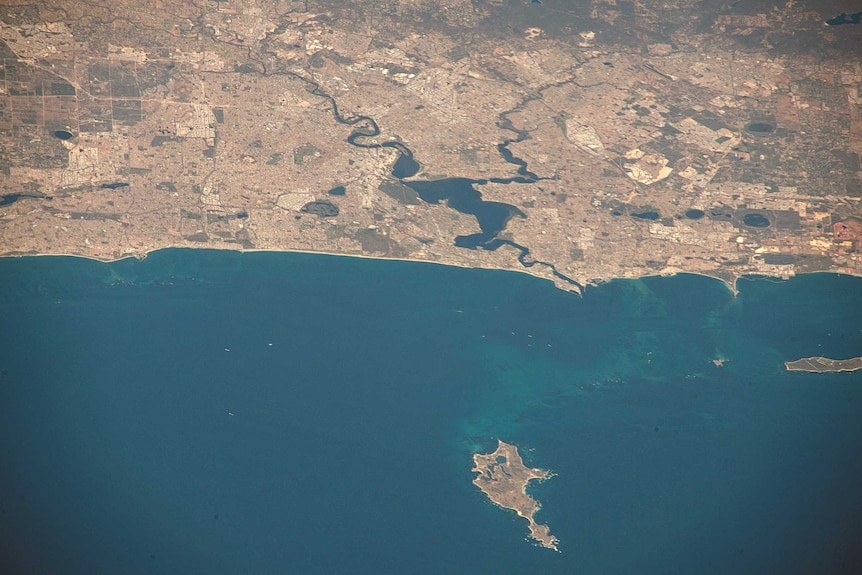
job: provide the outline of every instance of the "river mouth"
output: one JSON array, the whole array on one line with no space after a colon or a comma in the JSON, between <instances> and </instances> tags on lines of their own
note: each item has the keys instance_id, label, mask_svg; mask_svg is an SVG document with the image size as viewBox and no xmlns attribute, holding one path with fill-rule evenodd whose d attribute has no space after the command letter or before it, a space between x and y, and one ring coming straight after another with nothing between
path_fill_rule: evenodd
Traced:
<instances>
[{"instance_id":1,"label":"river mouth","mask_svg":"<svg viewBox=\"0 0 862 575\"><path fill-rule=\"evenodd\" d=\"M521 142L531 137L528 132L515 127L507 116L508 112L501 113L498 127L515 133L514 137L505 139L496 147L504 161L517 167L516 176L503 178L495 177L479 180L455 177L421 181L404 181L418 174L421 166L407 146L399 141L390 141L379 143L373 139L381 134L377 121L366 115L346 116L340 112L336 100L315 82L298 74L287 73L307 84L311 93L328 101L331 106L334 119L340 124L354 127L346 139L350 145L367 149L394 148L400 154L390 172L392 177L418 194L421 199L428 203L440 203L445 200L447 206L461 213L472 215L477 219L481 233L455 237L453 243L456 247L494 251L505 244L519 251L518 260L526 269L538 264L547 267L554 276L577 288L578 293L583 291L582 285L558 271L554 264L533 259L527 247L499 237L512 217L527 218L526 214L513 205L485 200L475 186L489 183L504 184L516 183L530 185L545 179L530 171L527 162L513 153L508 146ZM340 195L341 189L333 188L328 195Z\"/></svg>"}]
</instances>

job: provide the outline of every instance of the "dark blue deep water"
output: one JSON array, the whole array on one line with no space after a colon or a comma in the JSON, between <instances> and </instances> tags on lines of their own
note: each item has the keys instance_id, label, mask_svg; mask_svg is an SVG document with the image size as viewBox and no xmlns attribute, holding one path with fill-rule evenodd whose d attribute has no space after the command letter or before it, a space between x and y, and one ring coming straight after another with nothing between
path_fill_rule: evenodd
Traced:
<instances>
[{"instance_id":1,"label":"dark blue deep water","mask_svg":"<svg viewBox=\"0 0 862 575\"><path fill-rule=\"evenodd\" d=\"M56 256L0 260L0 574L504 574L858 574L862 570L862 372L838 374L787 373L782 362L813 355L843 358L862 355L862 280L824 273L787 281L742 280L735 299L722 283L697 276L616 281L588 290L582 299L522 274L310 255L170 250L112 264ZM553 470L555 477L530 489L544 506L538 516L561 541L559 554L527 542L526 522L491 504L471 482L471 453L493 447L497 438L519 445L528 464Z\"/></svg>"}]
</instances>

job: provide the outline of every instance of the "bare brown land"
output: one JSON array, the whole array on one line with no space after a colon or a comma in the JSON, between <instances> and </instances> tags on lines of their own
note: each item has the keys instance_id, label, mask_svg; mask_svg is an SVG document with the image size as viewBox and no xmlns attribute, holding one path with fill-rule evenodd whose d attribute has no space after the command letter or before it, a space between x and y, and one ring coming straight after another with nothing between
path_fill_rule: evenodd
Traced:
<instances>
[{"instance_id":1,"label":"bare brown land","mask_svg":"<svg viewBox=\"0 0 862 575\"><path fill-rule=\"evenodd\" d=\"M552 475L549 471L529 468L525 466L516 446L498 440L498 447L494 452L487 454L474 454L474 472L479 474L473 481L495 504L503 508L513 510L520 516L528 520L531 537L544 547L557 550L558 539L551 534L548 526L536 523L534 516L540 508L540 504L525 492L530 481L547 479Z\"/></svg>"},{"instance_id":2,"label":"bare brown land","mask_svg":"<svg viewBox=\"0 0 862 575\"><path fill-rule=\"evenodd\" d=\"M73 254L110 261L175 246L246 250L293 250L437 262L446 265L521 270L574 290L613 278L692 272L733 282L745 273L784 277L815 270L862 274L862 63L862 26L824 26L837 2L578 1L534 3L516 0L261 0L43 1L0 5L0 255ZM455 238L481 232L479 219L446 203L422 200L407 184L446 177L470 178L484 202L494 202L512 216L477 249L456 246ZM416 175L398 179L391 172L400 155L397 143L420 163Z\"/></svg>"},{"instance_id":3,"label":"bare brown land","mask_svg":"<svg viewBox=\"0 0 862 575\"><path fill-rule=\"evenodd\" d=\"M811 357L789 362L785 362L785 366L788 371L800 371L824 373L833 372L850 372L862 369L862 357L853 358L842 360L836 360L823 357Z\"/></svg>"}]
</instances>

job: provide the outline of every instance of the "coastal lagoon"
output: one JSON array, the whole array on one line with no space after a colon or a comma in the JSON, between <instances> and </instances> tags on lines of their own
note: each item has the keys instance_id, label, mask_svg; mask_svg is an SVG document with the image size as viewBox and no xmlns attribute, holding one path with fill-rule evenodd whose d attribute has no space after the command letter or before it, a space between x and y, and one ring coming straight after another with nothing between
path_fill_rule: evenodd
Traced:
<instances>
[{"instance_id":1,"label":"coastal lagoon","mask_svg":"<svg viewBox=\"0 0 862 575\"><path fill-rule=\"evenodd\" d=\"M3 573L101 574L186 573L421 574L484 573L602 574L860 573L862 527L862 372L821 374L785 371L783 362L816 355L841 359L862 355L862 278L819 273L786 280L740 279L738 297L717 280L692 275L614 281L588 289L582 298L526 274L307 254L162 250L144 259L104 263L69 257L27 257L0 261L0 519L0 565ZM472 482L472 454L494 450L498 438L518 446L526 464L555 474L529 491L544 506L536 516L560 541L558 553L527 542L527 521L494 506Z\"/></svg>"}]
</instances>

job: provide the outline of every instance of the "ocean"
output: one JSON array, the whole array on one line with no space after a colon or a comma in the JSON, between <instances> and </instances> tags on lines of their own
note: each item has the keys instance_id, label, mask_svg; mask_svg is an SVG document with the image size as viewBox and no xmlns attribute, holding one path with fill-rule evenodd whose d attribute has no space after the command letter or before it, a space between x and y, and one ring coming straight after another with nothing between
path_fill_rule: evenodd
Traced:
<instances>
[{"instance_id":1,"label":"ocean","mask_svg":"<svg viewBox=\"0 0 862 575\"><path fill-rule=\"evenodd\" d=\"M526 274L318 255L171 249L109 264L69 257L29 257L0 260L0 571L5 574L434 574L489 573L593 574L862 573L862 373L812 374L785 371L783 362L809 356L844 358L862 355L862 278L817 273L782 281L760 278L740 279L738 297L717 280L691 275L614 281L588 288L582 298ZM471 481L472 453L494 449L497 438L518 445L527 465L552 470L555 476L528 489L543 506L537 516L560 540L560 554L529 542L526 521L493 505Z\"/></svg>"}]
</instances>

